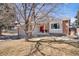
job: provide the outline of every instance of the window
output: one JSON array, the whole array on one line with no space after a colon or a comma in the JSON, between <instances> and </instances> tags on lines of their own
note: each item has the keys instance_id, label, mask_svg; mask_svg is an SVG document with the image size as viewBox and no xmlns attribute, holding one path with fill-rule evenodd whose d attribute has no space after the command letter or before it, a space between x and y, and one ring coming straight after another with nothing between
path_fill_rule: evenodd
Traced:
<instances>
[{"instance_id":1,"label":"window","mask_svg":"<svg viewBox=\"0 0 79 59\"><path fill-rule=\"evenodd\" d=\"M51 29L59 29L59 24L57 23L53 24L51 24Z\"/></svg>"}]
</instances>

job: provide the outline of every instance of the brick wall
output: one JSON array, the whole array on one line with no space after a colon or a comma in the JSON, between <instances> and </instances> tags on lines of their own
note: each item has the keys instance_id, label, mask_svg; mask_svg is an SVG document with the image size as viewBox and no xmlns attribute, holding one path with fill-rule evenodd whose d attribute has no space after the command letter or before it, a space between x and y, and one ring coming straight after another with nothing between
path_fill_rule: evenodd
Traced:
<instances>
[{"instance_id":1,"label":"brick wall","mask_svg":"<svg viewBox=\"0 0 79 59\"><path fill-rule=\"evenodd\" d=\"M62 22L63 28L63 32L64 34L69 35L69 24L70 24L69 20L63 20L63 24Z\"/></svg>"}]
</instances>

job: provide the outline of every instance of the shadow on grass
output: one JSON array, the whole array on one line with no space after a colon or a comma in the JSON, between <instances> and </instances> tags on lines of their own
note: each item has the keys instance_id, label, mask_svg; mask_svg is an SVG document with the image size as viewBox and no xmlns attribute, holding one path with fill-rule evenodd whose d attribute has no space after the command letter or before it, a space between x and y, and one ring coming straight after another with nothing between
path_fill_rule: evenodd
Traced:
<instances>
[{"instance_id":1,"label":"shadow on grass","mask_svg":"<svg viewBox=\"0 0 79 59\"><path fill-rule=\"evenodd\" d=\"M18 40L24 37L20 36L18 38L18 35L1 35L0 38L0 40L10 40L8 39L14 40Z\"/></svg>"},{"instance_id":2,"label":"shadow on grass","mask_svg":"<svg viewBox=\"0 0 79 59\"><path fill-rule=\"evenodd\" d=\"M48 55L43 51L41 50L45 47L46 48L47 47L51 49L51 48L54 49L58 50L58 51L66 53L65 51L64 51L60 48L59 48L52 46L52 43L59 44L63 44L63 43L73 46L77 48L79 48L79 42L70 42L62 40L59 40L55 41L57 40L52 41L48 40L50 41L38 40L40 41L27 41L30 42L35 42L34 46L32 47L30 51L27 55L28 56L34 55L37 51L38 52L42 55L44 56ZM79 55L79 53L78 53L75 51L71 51L69 52L75 55ZM46 45L42 44L44 43L48 44ZM45 46L42 48L40 47Z\"/></svg>"}]
</instances>

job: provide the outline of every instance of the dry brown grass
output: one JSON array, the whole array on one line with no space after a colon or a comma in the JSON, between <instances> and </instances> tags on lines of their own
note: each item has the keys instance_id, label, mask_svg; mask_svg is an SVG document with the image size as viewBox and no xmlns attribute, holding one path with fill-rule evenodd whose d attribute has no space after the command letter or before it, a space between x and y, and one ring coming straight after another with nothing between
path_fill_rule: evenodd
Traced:
<instances>
[{"instance_id":1,"label":"dry brown grass","mask_svg":"<svg viewBox=\"0 0 79 59\"><path fill-rule=\"evenodd\" d=\"M79 55L79 48L77 47L79 47L78 43L72 43L70 44L62 42L61 43L57 42L52 42L48 43L44 42L40 42L39 47L38 48L34 46L36 42L26 42L23 40L8 40L6 41L0 41L0 55L9 56L15 56L13 55L17 56L21 56L32 55L51 55L49 56L54 55L62 55L60 56L65 55ZM75 45L76 45L76 46L75 47ZM37 49L38 49L38 50L37 51Z\"/></svg>"}]
</instances>

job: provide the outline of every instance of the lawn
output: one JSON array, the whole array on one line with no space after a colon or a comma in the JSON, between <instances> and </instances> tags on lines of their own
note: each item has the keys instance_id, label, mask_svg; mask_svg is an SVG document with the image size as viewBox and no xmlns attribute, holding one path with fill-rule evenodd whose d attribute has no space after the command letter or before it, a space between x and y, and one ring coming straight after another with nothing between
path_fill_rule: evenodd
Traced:
<instances>
[{"instance_id":1,"label":"lawn","mask_svg":"<svg viewBox=\"0 0 79 59\"><path fill-rule=\"evenodd\" d=\"M25 42L24 38L23 40L6 40L0 41L0 55L3 56L28 56L26 55L30 56L33 55L37 56L35 55L42 56L40 55L47 56L45 55L50 56L55 56L53 55L58 56L62 56L67 55L65 56L71 55L71 56L75 55L73 56L79 55L79 46L78 42L74 43L76 42L70 42L70 43L62 41L56 41L50 42L52 41L46 42Z\"/></svg>"}]
</instances>

